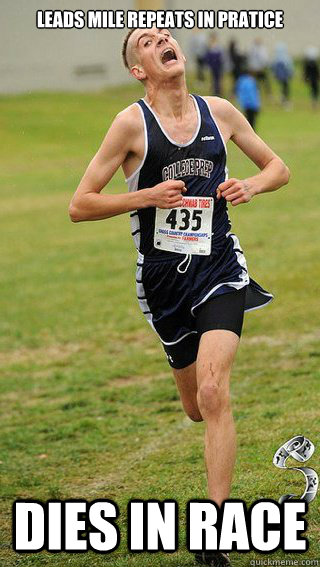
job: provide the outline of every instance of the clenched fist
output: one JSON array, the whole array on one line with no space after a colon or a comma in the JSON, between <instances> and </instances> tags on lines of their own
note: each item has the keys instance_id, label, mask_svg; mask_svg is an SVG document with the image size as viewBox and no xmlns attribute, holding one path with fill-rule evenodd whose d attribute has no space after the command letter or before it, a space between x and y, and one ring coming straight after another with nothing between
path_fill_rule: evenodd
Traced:
<instances>
[{"instance_id":1,"label":"clenched fist","mask_svg":"<svg viewBox=\"0 0 320 567\"><path fill-rule=\"evenodd\" d=\"M234 178L232 178L225 181L218 186L217 191L217 199L223 197L234 206L243 203L249 202L254 195L254 191L247 180L241 180Z\"/></svg>"},{"instance_id":2,"label":"clenched fist","mask_svg":"<svg viewBox=\"0 0 320 567\"><path fill-rule=\"evenodd\" d=\"M169 209L182 206L182 199L183 195L187 190L183 181L179 180L169 180L162 182L151 188L145 189L146 193L146 207L154 206L163 209Z\"/></svg>"}]
</instances>

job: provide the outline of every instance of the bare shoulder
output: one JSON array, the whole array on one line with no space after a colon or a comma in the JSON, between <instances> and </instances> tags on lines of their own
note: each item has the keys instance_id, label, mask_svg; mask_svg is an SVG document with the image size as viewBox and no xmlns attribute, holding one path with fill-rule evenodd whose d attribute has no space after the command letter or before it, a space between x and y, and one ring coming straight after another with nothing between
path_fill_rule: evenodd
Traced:
<instances>
[{"instance_id":1,"label":"bare shoulder","mask_svg":"<svg viewBox=\"0 0 320 567\"><path fill-rule=\"evenodd\" d=\"M214 96L207 96L203 97L207 102L214 115L224 120L229 118L233 116L239 112L232 103L225 99L220 97Z\"/></svg>"},{"instance_id":2,"label":"bare shoulder","mask_svg":"<svg viewBox=\"0 0 320 567\"><path fill-rule=\"evenodd\" d=\"M143 143L144 130L142 116L137 104L132 104L117 114L106 134L101 146L102 153L106 152L109 154L110 150L111 150L118 154L119 152L126 155L130 152L137 152L137 148Z\"/></svg>"},{"instance_id":3,"label":"bare shoulder","mask_svg":"<svg viewBox=\"0 0 320 567\"><path fill-rule=\"evenodd\" d=\"M237 114L241 114L234 106L234 105L227 100L216 96L207 96L202 98L204 98L208 104L210 109L222 132L224 138L226 142L233 136L234 130L234 122L237 118Z\"/></svg>"},{"instance_id":4,"label":"bare shoulder","mask_svg":"<svg viewBox=\"0 0 320 567\"><path fill-rule=\"evenodd\" d=\"M214 116L217 121L226 141L231 139L261 170L276 155L268 146L254 131L244 116L235 106L225 99L217 97L205 97Z\"/></svg>"},{"instance_id":5,"label":"bare shoulder","mask_svg":"<svg viewBox=\"0 0 320 567\"><path fill-rule=\"evenodd\" d=\"M212 109L223 114L226 113L231 112L236 109L235 108L233 104L231 103L226 99L216 96L206 96L202 98L204 98Z\"/></svg>"},{"instance_id":6,"label":"bare shoulder","mask_svg":"<svg viewBox=\"0 0 320 567\"><path fill-rule=\"evenodd\" d=\"M137 134L143 130L143 122L141 112L138 107L139 106L135 103L129 106L117 114L114 120L113 124L120 129L125 130L129 134Z\"/></svg>"}]
</instances>

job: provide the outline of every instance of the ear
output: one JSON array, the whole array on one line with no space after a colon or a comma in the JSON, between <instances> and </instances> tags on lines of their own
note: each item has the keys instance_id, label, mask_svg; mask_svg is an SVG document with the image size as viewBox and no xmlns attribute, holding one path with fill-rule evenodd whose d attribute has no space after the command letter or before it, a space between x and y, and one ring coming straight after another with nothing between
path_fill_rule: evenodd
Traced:
<instances>
[{"instance_id":1,"label":"ear","mask_svg":"<svg viewBox=\"0 0 320 567\"><path fill-rule=\"evenodd\" d=\"M137 64L132 67L131 66L130 72L135 79L140 80L140 81L145 79L146 78L146 74L142 66L138 64Z\"/></svg>"},{"instance_id":2,"label":"ear","mask_svg":"<svg viewBox=\"0 0 320 567\"><path fill-rule=\"evenodd\" d=\"M184 63L186 63L187 60L185 55L183 51L181 50L180 49Z\"/></svg>"}]
</instances>

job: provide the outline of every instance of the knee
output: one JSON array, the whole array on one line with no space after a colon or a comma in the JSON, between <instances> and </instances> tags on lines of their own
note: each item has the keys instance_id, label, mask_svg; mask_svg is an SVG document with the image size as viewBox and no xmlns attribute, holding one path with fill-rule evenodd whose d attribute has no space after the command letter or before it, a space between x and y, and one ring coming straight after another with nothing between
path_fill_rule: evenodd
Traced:
<instances>
[{"instance_id":1,"label":"knee","mask_svg":"<svg viewBox=\"0 0 320 567\"><path fill-rule=\"evenodd\" d=\"M229 389L226 383L218 380L204 379L201 383L198 390L198 397L197 395L199 409L204 419L211 418L219 418L220 415L230 409L230 402Z\"/></svg>"}]
</instances>

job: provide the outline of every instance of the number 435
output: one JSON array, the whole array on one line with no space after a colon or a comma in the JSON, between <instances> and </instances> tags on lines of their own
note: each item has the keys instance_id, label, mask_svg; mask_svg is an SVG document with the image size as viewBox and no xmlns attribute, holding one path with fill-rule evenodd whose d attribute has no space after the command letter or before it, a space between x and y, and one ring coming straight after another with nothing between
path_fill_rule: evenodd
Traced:
<instances>
[{"instance_id":1,"label":"number 435","mask_svg":"<svg viewBox=\"0 0 320 567\"><path fill-rule=\"evenodd\" d=\"M191 228L192 231L198 231L201 227L201 222L202 218L201 216L203 211L196 209L192 211L192 216L189 209L172 209L166 219L166 223L170 225L172 230L176 228L179 223L178 230L187 230ZM178 212L180 213L179 216L179 220L177 220Z\"/></svg>"}]
</instances>

